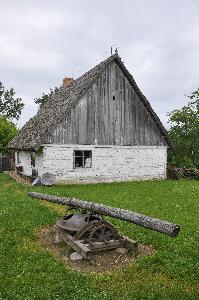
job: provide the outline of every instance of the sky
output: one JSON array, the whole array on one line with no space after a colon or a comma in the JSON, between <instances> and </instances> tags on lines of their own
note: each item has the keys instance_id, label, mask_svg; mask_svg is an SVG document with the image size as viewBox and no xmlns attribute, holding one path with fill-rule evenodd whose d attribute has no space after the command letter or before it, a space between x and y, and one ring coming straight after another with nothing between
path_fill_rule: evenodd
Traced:
<instances>
[{"instance_id":1,"label":"sky","mask_svg":"<svg viewBox=\"0 0 199 300\"><path fill-rule=\"evenodd\" d=\"M54 1L50 0L0 0L0 80L6 88L14 87L17 97L21 97L25 105L20 119L17 123L18 128L22 126L36 113L38 108L33 100L51 89L61 85L64 77L71 77L76 78L106 58L111 55L111 45L114 49L117 47L121 58L127 68L133 76L142 92L147 98L165 126L168 128L166 113L186 105L187 101L185 95L189 95L199 87L199 0L193 0L114 0L91 0L78 1L58 0Z\"/></svg>"}]
</instances>

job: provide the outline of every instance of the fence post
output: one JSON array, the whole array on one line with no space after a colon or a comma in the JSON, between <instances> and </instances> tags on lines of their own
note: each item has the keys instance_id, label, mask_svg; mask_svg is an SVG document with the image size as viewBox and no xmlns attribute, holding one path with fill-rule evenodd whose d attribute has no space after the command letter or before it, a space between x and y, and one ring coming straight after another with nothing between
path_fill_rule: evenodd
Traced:
<instances>
[{"instance_id":1,"label":"fence post","mask_svg":"<svg viewBox=\"0 0 199 300\"><path fill-rule=\"evenodd\" d=\"M2 162L3 156L2 158L2 153L0 153L0 172L4 171L2 169Z\"/></svg>"}]
</instances>

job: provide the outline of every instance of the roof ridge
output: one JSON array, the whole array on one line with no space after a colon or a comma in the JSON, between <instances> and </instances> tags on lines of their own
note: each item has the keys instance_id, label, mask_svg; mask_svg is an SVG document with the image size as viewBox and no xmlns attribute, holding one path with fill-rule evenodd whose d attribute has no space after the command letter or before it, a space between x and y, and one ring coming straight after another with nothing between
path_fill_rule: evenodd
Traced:
<instances>
[{"instance_id":1,"label":"roof ridge","mask_svg":"<svg viewBox=\"0 0 199 300\"><path fill-rule=\"evenodd\" d=\"M113 54L107 58L96 65L92 68L87 71L79 77L75 80L77 80L81 78L86 75L87 75L93 71L93 69L99 68L100 66L107 63L111 60L116 59L114 58L119 57L118 53L115 53Z\"/></svg>"}]
</instances>

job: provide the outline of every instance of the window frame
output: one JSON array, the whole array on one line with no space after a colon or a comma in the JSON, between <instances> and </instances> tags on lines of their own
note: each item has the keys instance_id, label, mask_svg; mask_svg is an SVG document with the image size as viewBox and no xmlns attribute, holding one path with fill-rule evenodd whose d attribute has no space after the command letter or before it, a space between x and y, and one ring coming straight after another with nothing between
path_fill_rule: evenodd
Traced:
<instances>
[{"instance_id":1,"label":"window frame","mask_svg":"<svg viewBox=\"0 0 199 300\"><path fill-rule=\"evenodd\" d=\"M73 169L88 169L92 167L92 150L83 150L75 149L77 150L73 150ZM85 166L85 152L90 152L90 155L88 156L86 155L88 159L89 157L91 160L90 166L88 167ZM78 167L76 165L76 160L75 160L77 157L82 158L82 166ZM81 152L81 155L77 155L76 152Z\"/></svg>"}]
</instances>

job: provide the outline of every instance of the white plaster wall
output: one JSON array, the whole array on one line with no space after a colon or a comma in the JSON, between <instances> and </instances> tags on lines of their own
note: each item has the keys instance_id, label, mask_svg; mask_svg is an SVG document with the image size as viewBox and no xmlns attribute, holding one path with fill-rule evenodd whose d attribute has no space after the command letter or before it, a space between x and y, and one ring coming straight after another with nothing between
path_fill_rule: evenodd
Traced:
<instances>
[{"instance_id":1,"label":"white plaster wall","mask_svg":"<svg viewBox=\"0 0 199 300\"><path fill-rule=\"evenodd\" d=\"M36 154L35 157L35 168L38 172L38 176L42 176L44 172L43 163L43 153L39 154L41 155Z\"/></svg>"},{"instance_id":2,"label":"white plaster wall","mask_svg":"<svg viewBox=\"0 0 199 300\"><path fill-rule=\"evenodd\" d=\"M154 146L153 147L147 146L105 146L83 145L58 145L53 144L49 145L44 145L43 154L43 171L55 174L58 180L62 180L75 182L79 181L88 182L115 181L122 181L136 179L136 180L153 179L162 179L166 178L167 147L163 146L158 147ZM92 168L83 168L73 169L73 150L92 150Z\"/></svg>"},{"instance_id":3,"label":"white plaster wall","mask_svg":"<svg viewBox=\"0 0 199 300\"><path fill-rule=\"evenodd\" d=\"M20 162L18 164L17 161L17 152L15 152L15 158L16 166L23 166L23 174L29 176L33 175L32 174L31 161L31 153L27 151L19 151L19 158Z\"/></svg>"},{"instance_id":4,"label":"white plaster wall","mask_svg":"<svg viewBox=\"0 0 199 300\"><path fill-rule=\"evenodd\" d=\"M32 175L31 157L31 152L27 151L19 151L19 158L20 162L18 164L17 161L17 152L15 152L15 158L16 166L23 166L23 175L30 176ZM38 170L38 176L40 176L44 173L43 166L43 154L37 155L36 153L35 158L35 169Z\"/></svg>"}]
</instances>

